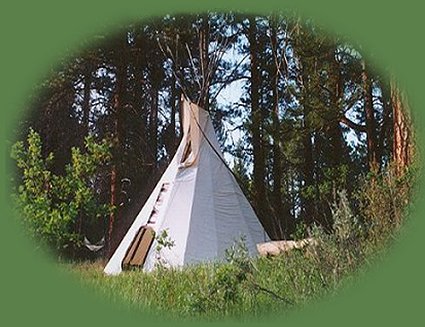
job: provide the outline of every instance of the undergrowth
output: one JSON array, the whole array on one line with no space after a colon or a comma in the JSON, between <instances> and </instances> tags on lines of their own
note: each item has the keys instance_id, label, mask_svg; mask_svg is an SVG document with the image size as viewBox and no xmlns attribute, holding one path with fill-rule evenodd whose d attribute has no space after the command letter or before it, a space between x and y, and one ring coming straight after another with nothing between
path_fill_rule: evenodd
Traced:
<instances>
[{"instance_id":1,"label":"undergrowth","mask_svg":"<svg viewBox=\"0 0 425 327\"><path fill-rule=\"evenodd\" d=\"M344 191L338 192L337 201L331 206L334 221L332 233L326 232L318 226L313 226L307 233L317 242L303 249L295 249L274 257L264 257L250 258L243 239L238 241L226 251L226 259L224 263L208 263L170 269L160 266L150 274L139 270L127 271L118 276L107 276L102 273L103 266L101 262L77 264L72 265L72 269L77 272L81 279L93 286L102 296L107 295L111 300L123 299L133 306L162 316L167 315L174 318L203 318L209 320L224 318L250 319L273 313L284 313L324 296L334 294L341 286L355 279L380 257L386 253L391 240L396 239L407 212L407 204L411 203L413 173L398 179L390 169L380 175L370 176L352 202Z\"/></svg>"}]
</instances>

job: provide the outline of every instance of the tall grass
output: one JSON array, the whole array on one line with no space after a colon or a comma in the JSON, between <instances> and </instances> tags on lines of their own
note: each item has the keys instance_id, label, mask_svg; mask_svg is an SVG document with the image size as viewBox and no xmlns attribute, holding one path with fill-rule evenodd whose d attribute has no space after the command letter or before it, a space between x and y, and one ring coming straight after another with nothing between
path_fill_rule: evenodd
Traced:
<instances>
[{"instance_id":1,"label":"tall grass","mask_svg":"<svg viewBox=\"0 0 425 327\"><path fill-rule=\"evenodd\" d=\"M337 289L340 281L324 275L319 266L312 257L306 257L302 251L295 251L290 254L273 258L259 258L249 261L252 266L249 271L243 272L241 266L235 263L207 264L186 267L180 270L160 268L149 274L138 270L128 271L118 276L105 276L102 271L103 266L100 262L79 264L73 266L74 271L78 272L83 281L96 289L102 296L106 296L113 300L122 299L135 308L149 311L154 314L161 315L167 314L171 317L200 317L208 319L217 319L225 317L248 319L259 317L272 313L284 312Z\"/></svg>"},{"instance_id":2,"label":"tall grass","mask_svg":"<svg viewBox=\"0 0 425 327\"><path fill-rule=\"evenodd\" d=\"M225 263L211 263L189 266L179 269L168 269L160 267L150 274L137 270L127 271L118 276L111 277L103 274L101 262L73 264L72 268L84 282L92 286L101 294L115 300L123 299L134 307L149 311L157 315L191 319L200 317L211 320L227 317L242 319L250 319L273 313L283 313L324 296L335 294L341 285L356 277L378 257L386 253L389 241L395 239L406 215L406 206L410 203L413 177L413 173L397 178L390 169L379 175L369 176L353 199L348 199L346 192L339 192L337 202L332 205L334 223L332 233L326 233L318 226L309 230L310 236L316 239L317 243L304 249L296 249L275 257L249 258L243 241L237 243L227 251Z\"/></svg>"}]
</instances>

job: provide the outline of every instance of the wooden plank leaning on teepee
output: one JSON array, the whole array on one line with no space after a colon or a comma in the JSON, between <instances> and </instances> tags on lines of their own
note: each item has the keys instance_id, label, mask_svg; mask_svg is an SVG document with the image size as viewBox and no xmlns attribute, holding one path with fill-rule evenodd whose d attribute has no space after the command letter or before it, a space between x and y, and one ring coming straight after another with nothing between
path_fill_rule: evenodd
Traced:
<instances>
[{"instance_id":1,"label":"wooden plank leaning on teepee","mask_svg":"<svg viewBox=\"0 0 425 327\"><path fill-rule=\"evenodd\" d=\"M124 258L122 262L123 267L134 266L143 266L144 263L150 248L154 240L155 232L151 227L147 226L142 226L137 233Z\"/></svg>"}]
</instances>

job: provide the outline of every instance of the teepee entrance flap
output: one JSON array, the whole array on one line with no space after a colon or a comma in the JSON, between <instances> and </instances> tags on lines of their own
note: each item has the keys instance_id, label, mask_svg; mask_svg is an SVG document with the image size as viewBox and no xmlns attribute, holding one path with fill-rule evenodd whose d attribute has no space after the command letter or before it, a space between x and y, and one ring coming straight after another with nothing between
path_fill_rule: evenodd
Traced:
<instances>
[{"instance_id":1,"label":"teepee entrance flap","mask_svg":"<svg viewBox=\"0 0 425 327\"><path fill-rule=\"evenodd\" d=\"M204 133L203 132L205 128L208 117L208 112L194 104L187 101L183 101L183 129L184 133L183 138L185 145L182 156L180 162L180 168L187 167L191 166L197 163L200 146L201 145Z\"/></svg>"}]
</instances>

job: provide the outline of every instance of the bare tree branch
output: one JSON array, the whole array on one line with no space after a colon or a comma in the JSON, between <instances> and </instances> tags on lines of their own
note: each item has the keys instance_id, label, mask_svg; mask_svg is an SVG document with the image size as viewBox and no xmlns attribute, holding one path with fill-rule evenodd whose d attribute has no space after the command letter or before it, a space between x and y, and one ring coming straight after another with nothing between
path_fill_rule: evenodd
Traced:
<instances>
[{"instance_id":1,"label":"bare tree branch","mask_svg":"<svg viewBox=\"0 0 425 327\"><path fill-rule=\"evenodd\" d=\"M366 132L366 126L358 124L349 119L345 116L343 115L340 119L339 121L352 129L353 129L360 132Z\"/></svg>"}]
</instances>

